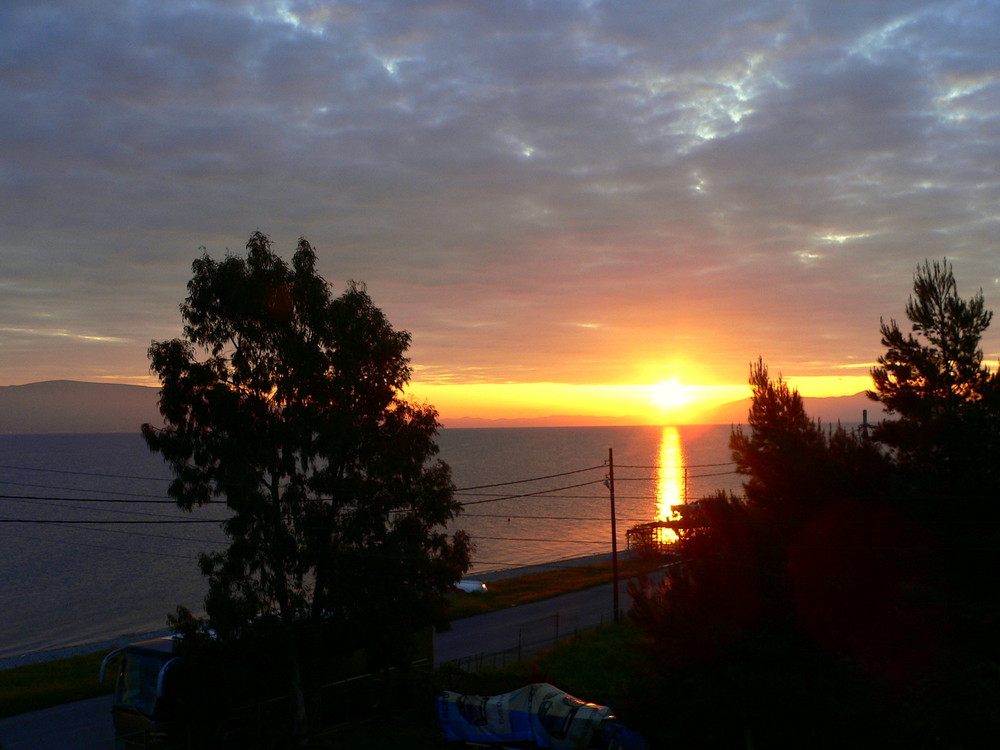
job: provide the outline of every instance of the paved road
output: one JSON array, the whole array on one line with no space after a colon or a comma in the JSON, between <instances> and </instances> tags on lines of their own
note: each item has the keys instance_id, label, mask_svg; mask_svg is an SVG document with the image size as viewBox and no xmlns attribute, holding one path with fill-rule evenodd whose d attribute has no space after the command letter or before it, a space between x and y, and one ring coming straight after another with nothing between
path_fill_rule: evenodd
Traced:
<instances>
[{"instance_id":1,"label":"paved road","mask_svg":"<svg viewBox=\"0 0 1000 750\"><path fill-rule=\"evenodd\" d=\"M112 750L114 739L111 718L111 696L102 696L97 698L71 703L0 720L0 747L4 750Z\"/></svg>"},{"instance_id":2,"label":"paved road","mask_svg":"<svg viewBox=\"0 0 1000 750\"><path fill-rule=\"evenodd\" d=\"M467 657L488 658L498 652L524 650L528 652L550 646L555 639L611 621L613 617L613 596L611 583L579 592L457 621L450 631L435 636L435 658L438 663ZM111 697L105 696L0 720L0 750L112 750L113 732L110 715ZM620 586L621 606L624 612L631 606L624 581Z\"/></svg>"},{"instance_id":3,"label":"paved road","mask_svg":"<svg viewBox=\"0 0 1000 750\"><path fill-rule=\"evenodd\" d=\"M449 632L437 634L435 638L435 659L438 664L456 659L532 647L538 645L551 646L554 640L613 620L613 596L611 583L575 593L456 621ZM629 605L624 584L621 584L621 605L625 610Z\"/></svg>"}]
</instances>

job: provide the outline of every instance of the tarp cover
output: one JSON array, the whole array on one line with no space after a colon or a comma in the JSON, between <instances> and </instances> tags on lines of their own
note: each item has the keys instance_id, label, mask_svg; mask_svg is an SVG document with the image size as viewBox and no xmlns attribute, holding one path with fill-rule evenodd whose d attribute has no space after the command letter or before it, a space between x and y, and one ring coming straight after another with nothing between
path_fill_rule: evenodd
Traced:
<instances>
[{"instance_id":1,"label":"tarp cover","mask_svg":"<svg viewBox=\"0 0 1000 750\"><path fill-rule=\"evenodd\" d=\"M512 692L490 697L443 692L437 702L440 722L447 740L495 744L528 744L558 750L586 750L599 735L607 735L613 717L609 708L582 701L547 683L536 683ZM615 724L612 734L619 738L621 732L632 734ZM609 737L605 736L596 746L609 747ZM612 740L610 746L637 746L627 742L621 744Z\"/></svg>"}]
</instances>

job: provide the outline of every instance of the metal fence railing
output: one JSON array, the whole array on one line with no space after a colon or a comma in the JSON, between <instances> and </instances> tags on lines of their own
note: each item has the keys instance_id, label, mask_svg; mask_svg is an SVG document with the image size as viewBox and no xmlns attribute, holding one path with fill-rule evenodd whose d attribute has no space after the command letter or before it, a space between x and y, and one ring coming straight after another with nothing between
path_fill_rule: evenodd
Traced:
<instances>
[{"instance_id":1,"label":"metal fence railing","mask_svg":"<svg viewBox=\"0 0 1000 750\"><path fill-rule=\"evenodd\" d=\"M238 708L219 724L200 728L180 722L158 725L141 732L117 736L118 745L130 750L240 750L250 746L264 750L286 746L291 730L292 700L286 696L257 702ZM393 713L405 694L405 675L391 668L382 672L360 675L307 690L305 696L310 724L313 730L337 729ZM428 661L414 663L413 669L429 669L432 664Z\"/></svg>"},{"instance_id":2,"label":"metal fence railing","mask_svg":"<svg viewBox=\"0 0 1000 750\"><path fill-rule=\"evenodd\" d=\"M441 665L467 672L479 672L487 670L494 670L521 663L555 647L559 642L577 635L581 630L575 627L570 629L560 627L560 613L555 614L522 624L519 628L517 644L504 649L479 652L444 661ZM613 621L613 613L601 614L593 624L584 629L588 631L598 628Z\"/></svg>"}]
</instances>

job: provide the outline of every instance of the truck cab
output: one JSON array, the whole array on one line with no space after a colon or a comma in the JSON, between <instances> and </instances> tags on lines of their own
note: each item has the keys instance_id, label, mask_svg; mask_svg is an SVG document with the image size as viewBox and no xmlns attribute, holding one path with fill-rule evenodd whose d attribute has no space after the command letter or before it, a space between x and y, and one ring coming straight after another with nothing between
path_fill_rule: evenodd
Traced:
<instances>
[{"instance_id":1,"label":"truck cab","mask_svg":"<svg viewBox=\"0 0 1000 750\"><path fill-rule=\"evenodd\" d=\"M167 745L168 725L172 718L172 703L168 688L167 674L177 658L175 650L178 641L173 636L136 642L114 651L104 658L99 679L104 680L109 666L117 664L112 711L116 740L116 750L129 750L133 748L154 748Z\"/></svg>"}]
</instances>

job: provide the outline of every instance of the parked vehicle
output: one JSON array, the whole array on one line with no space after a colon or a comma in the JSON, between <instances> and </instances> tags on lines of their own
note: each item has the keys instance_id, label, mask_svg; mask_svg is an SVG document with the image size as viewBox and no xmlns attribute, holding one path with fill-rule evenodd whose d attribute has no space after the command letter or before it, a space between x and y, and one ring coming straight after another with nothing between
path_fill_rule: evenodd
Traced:
<instances>
[{"instance_id":1,"label":"parked vehicle","mask_svg":"<svg viewBox=\"0 0 1000 750\"><path fill-rule=\"evenodd\" d=\"M446 691L437 698L438 722L447 741L482 747L550 748L554 750L647 750L643 737L621 725L608 707L583 701L547 683L534 683L511 692L492 696L467 695Z\"/></svg>"},{"instance_id":2,"label":"parked vehicle","mask_svg":"<svg viewBox=\"0 0 1000 750\"><path fill-rule=\"evenodd\" d=\"M116 750L129 750L133 748L168 747L168 725L174 719L171 696L167 687L167 674L178 657L176 653L177 638L169 637L137 642L111 652L102 662L100 676L102 683L109 666L117 664L112 711L116 740Z\"/></svg>"},{"instance_id":3,"label":"parked vehicle","mask_svg":"<svg viewBox=\"0 0 1000 750\"><path fill-rule=\"evenodd\" d=\"M455 589L461 592L470 593L485 593L488 589L486 583L478 580L466 579L462 579L457 583L455 585Z\"/></svg>"},{"instance_id":4,"label":"parked vehicle","mask_svg":"<svg viewBox=\"0 0 1000 750\"><path fill-rule=\"evenodd\" d=\"M291 735L292 704L282 661L272 650L258 644L252 653L218 648L218 641L194 657L181 638L167 637L136 642L107 654L100 668L101 681L116 667L112 712L117 750L163 750L174 748L224 750L277 746ZM312 730L348 723L370 716L392 701L401 683L400 673L387 668L371 674L364 650L329 650L315 647L308 653L312 677L304 689ZM433 630L428 627L415 634L415 667L433 664Z\"/></svg>"}]
</instances>

